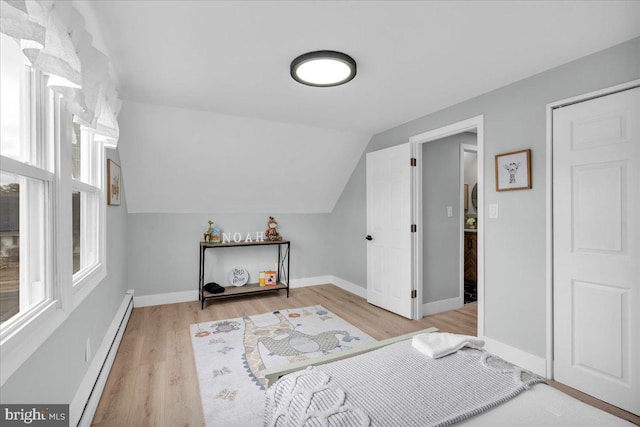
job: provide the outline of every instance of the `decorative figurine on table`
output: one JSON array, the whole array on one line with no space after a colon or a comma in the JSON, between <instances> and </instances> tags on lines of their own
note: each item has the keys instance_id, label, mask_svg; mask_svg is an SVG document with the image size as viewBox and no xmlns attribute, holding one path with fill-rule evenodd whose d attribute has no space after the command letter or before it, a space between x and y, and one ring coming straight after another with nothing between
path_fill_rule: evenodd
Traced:
<instances>
[{"instance_id":1,"label":"decorative figurine on table","mask_svg":"<svg viewBox=\"0 0 640 427\"><path fill-rule=\"evenodd\" d=\"M205 243L209 243L210 241L210 234L212 230L213 221L208 221L209 225L208 229L204 232L203 241Z\"/></svg>"},{"instance_id":2,"label":"decorative figurine on table","mask_svg":"<svg viewBox=\"0 0 640 427\"><path fill-rule=\"evenodd\" d=\"M204 242L207 243L220 243L221 239L221 235L222 233L220 228L216 226L214 226L214 222L210 220L208 222L209 226L205 233L204 234Z\"/></svg>"},{"instance_id":3,"label":"decorative figurine on table","mask_svg":"<svg viewBox=\"0 0 640 427\"><path fill-rule=\"evenodd\" d=\"M280 241L282 240L282 236L278 233L277 228L278 223L276 222L274 218L270 216L268 222L268 228L265 233L266 237L269 241Z\"/></svg>"}]
</instances>

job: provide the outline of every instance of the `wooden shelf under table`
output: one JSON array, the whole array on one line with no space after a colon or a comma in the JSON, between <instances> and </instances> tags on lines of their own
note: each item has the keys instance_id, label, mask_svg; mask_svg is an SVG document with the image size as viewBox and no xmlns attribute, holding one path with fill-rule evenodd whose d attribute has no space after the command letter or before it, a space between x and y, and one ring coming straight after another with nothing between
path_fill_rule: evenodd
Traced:
<instances>
[{"instance_id":1,"label":"wooden shelf under table","mask_svg":"<svg viewBox=\"0 0 640 427\"><path fill-rule=\"evenodd\" d=\"M205 291L203 293L205 299L216 299L234 296L254 294L282 289L286 289L287 285L278 281L278 284L274 286L261 286L257 283L248 283L243 286L236 287L236 286L225 287L225 292L221 293L215 294Z\"/></svg>"}]
</instances>

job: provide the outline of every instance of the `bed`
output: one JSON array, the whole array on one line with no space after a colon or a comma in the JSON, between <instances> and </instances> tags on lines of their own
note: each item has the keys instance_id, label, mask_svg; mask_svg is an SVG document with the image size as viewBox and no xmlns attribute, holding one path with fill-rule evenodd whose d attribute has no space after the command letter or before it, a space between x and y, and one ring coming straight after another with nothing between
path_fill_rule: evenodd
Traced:
<instances>
[{"instance_id":1,"label":"bed","mask_svg":"<svg viewBox=\"0 0 640 427\"><path fill-rule=\"evenodd\" d=\"M433 328L379 342L371 346L277 369L268 370L265 374L269 385L266 400L264 426L399 426L441 426L455 424L471 426L605 426L630 426L628 422L583 403L545 384L543 379L480 349L466 347L450 355L434 360L412 347L412 338L416 335L435 332Z\"/></svg>"}]
</instances>

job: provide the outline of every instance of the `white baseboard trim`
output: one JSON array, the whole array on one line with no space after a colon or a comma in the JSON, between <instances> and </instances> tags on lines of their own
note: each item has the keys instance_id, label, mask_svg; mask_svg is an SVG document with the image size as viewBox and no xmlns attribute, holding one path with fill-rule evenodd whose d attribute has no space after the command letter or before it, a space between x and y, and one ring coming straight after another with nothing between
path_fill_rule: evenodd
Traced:
<instances>
[{"instance_id":1,"label":"white baseboard trim","mask_svg":"<svg viewBox=\"0 0 640 427\"><path fill-rule=\"evenodd\" d=\"M485 342L485 349L494 354L509 362L519 366L541 376L546 377L546 360L543 358L524 351L488 337L482 337Z\"/></svg>"},{"instance_id":2,"label":"white baseboard trim","mask_svg":"<svg viewBox=\"0 0 640 427\"><path fill-rule=\"evenodd\" d=\"M141 307L161 305L195 301L199 301L198 290L194 289L195 290L148 295L138 296L134 297L134 307Z\"/></svg>"},{"instance_id":3,"label":"white baseboard trim","mask_svg":"<svg viewBox=\"0 0 640 427\"><path fill-rule=\"evenodd\" d=\"M133 308L133 290L128 290L107 331L73 399L70 404L69 410L70 426L90 426L116 355L120 343Z\"/></svg>"},{"instance_id":4,"label":"white baseboard trim","mask_svg":"<svg viewBox=\"0 0 640 427\"><path fill-rule=\"evenodd\" d=\"M464 305L462 300L459 296L454 298L437 301L423 304L422 309L422 316L430 315L460 308Z\"/></svg>"},{"instance_id":5,"label":"white baseboard trim","mask_svg":"<svg viewBox=\"0 0 640 427\"><path fill-rule=\"evenodd\" d=\"M332 280L328 283L332 283L338 287L342 288L342 289L361 297L367 299L367 291L366 287L363 287L338 277L334 276L329 276Z\"/></svg>"},{"instance_id":6,"label":"white baseboard trim","mask_svg":"<svg viewBox=\"0 0 640 427\"><path fill-rule=\"evenodd\" d=\"M320 276L305 278L296 279L292 279L290 286L291 289L324 284L333 283L333 276L328 275L326 276Z\"/></svg>"},{"instance_id":7,"label":"white baseboard trim","mask_svg":"<svg viewBox=\"0 0 640 427\"><path fill-rule=\"evenodd\" d=\"M333 284L348 292L352 293L361 297L366 298L366 288L357 285L335 276L329 275L324 276L318 276L291 280L290 289L327 284Z\"/></svg>"},{"instance_id":8,"label":"white baseboard trim","mask_svg":"<svg viewBox=\"0 0 640 427\"><path fill-rule=\"evenodd\" d=\"M134 303L135 307L143 307L186 302L199 301L198 290L194 290L192 291L185 291L148 295L138 296L134 297ZM323 284L332 283L332 276L318 276L314 277L297 279L292 279L290 287L292 288L298 288Z\"/></svg>"},{"instance_id":9,"label":"white baseboard trim","mask_svg":"<svg viewBox=\"0 0 640 427\"><path fill-rule=\"evenodd\" d=\"M198 301L198 290L186 291L138 296L134 296L134 307L142 307L187 302L194 301ZM349 292L364 298L366 298L366 288L357 285L335 276L329 275L324 276L319 276L304 278L292 279L290 286L291 289L324 284L333 284Z\"/></svg>"}]
</instances>

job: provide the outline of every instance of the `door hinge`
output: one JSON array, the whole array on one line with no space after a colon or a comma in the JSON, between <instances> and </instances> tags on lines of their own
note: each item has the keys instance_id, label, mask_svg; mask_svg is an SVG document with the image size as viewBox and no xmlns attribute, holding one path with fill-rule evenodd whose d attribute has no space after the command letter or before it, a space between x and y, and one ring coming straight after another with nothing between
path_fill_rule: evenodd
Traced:
<instances>
[{"instance_id":1,"label":"door hinge","mask_svg":"<svg viewBox=\"0 0 640 427\"><path fill-rule=\"evenodd\" d=\"M416 224L412 224L411 227L411 232L413 233L417 232L417 226Z\"/></svg>"},{"instance_id":2,"label":"door hinge","mask_svg":"<svg viewBox=\"0 0 640 427\"><path fill-rule=\"evenodd\" d=\"M411 293L411 298L413 299L417 298L417 290L412 290Z\"/></svg>"},{"instance_id":3,"label":"door hinge","mask_svg":"<svg viewBox=\"0 0 640 427\"><path fill-rule=\"evenodd\" d=\"M410 161L410 166L414 167L417 166L417 162L416 158L411 158Z\"/></svg>"}]
</instances>

